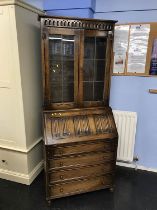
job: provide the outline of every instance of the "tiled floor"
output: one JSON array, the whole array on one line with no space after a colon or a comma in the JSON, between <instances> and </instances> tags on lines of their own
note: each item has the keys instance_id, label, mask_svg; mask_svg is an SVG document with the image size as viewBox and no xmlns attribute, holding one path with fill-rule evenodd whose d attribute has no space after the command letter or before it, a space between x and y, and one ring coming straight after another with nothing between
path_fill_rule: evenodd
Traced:
<instances>
[{"instance_id":1,"label":"tiled floor","mask_svg":"<svg viewBox=\"0 0 157 210\"><path fill-rule=\"evenodd\" d=\"M109 190L104 190L83 194L64 198L53 200L52 206L48 207L45 199L44 178L43 173L40 174L31 186L27 186L4 180L0 179L0 210L51 210L114 210L157 210L157 174L140 171L136 171L132 169L126 169L118 166L116 174L116 185L114 193L109 192Z\"/></svg>"}]
</instances>

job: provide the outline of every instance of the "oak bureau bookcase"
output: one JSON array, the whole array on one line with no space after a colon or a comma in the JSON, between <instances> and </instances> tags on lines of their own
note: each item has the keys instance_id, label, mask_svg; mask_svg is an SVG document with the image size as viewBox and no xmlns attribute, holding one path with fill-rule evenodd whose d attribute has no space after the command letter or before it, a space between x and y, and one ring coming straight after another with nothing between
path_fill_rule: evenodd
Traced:
<instances>
[{"instance_id":1,"label":"oak bureau bookcase","mask_svg":"<svg viewBox=\"0 0 157 210\"><path fill-rule=\"evenodd\" d=\"M83 19L63 17L40 16L41 26L42 59L43 73L43 110L44 144L46 187L46 198L50 204L52 199L106 188L113 189L113 184L116 160L117 142L118 136L111 108L109 106L109 100L111 69L112 44L113 40L114 25L116 21L89 19Z\"/></svg>"}]
</instances>

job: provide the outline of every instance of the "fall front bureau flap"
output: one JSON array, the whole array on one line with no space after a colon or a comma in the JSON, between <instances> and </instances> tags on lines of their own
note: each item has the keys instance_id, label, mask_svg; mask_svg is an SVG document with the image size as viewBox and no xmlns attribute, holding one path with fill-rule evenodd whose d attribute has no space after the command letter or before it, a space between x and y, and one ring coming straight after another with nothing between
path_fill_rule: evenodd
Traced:
<instances>
[{"instance_id":1,"label":"fall front bureau flap","mask_svg":"<svg viewBox=\"0 0 157 210\"><path fill-rule=\"evenodd\" d=\"M98 108L78 109L74 109L66 111L44 111L43 118L44 116L44 135L45 143L46 145L68 143L69 140L71 142L89 140L109 138L113 138L117 137L117 133L116 128L113 117L112 110L108 107L104 107L102 108Z\"/></svg>"}]
</instances>

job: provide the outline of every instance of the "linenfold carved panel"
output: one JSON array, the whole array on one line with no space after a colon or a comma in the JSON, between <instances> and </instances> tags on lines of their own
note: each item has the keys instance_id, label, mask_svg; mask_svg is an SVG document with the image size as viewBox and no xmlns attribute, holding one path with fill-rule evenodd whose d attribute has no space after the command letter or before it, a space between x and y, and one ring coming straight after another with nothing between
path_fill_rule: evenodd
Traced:
<instances>
[{"instance_id":1,"label":"linenfold carved panel","mask_svg":"<svg viewBox=\"0 0 157 210\"><path fill-rule=\"evenodd\" d=\"M103 114L91 114L87 115L86 113L76 115L68 116L64 116L64 112L61 116L60 112L58 115L49 112L44 114L45 126L45 135L48 142L55 140L59 141L61 139L65 139L84 136L89 136L110 133L115 133L116 129L112 113L108 112L107 112Z\"/></svg>"},{"instance_id":2,"label":"linenfold carved panel","mask_svg":"<svg viewBox=\"0 0 157 210\"><path fill-rule=\"evenodd\" d=\"M75 116L73 119L74 126L75 130L75 134L76 136L79 135L90 135L91 133L91 129L90 129L88 116Z\"/></svg>"},{"instance_id":3,"label":"linenfold carved panel","mask_svg":"<svg viewBox=\"0 0 157 210\"><path fill-rule=\"evenodd\" d=\"M70 121L69 117L65 117L63 118L52 118L51 121L51 130L52 138L63 138L70 135L71 134L70 127Z\"/></svg>"},{"instance_id":4,"label":"linenfold carved panel","mask_svg":"<svg viewBox=\"0 0 157 210\"><path fill-rule=\"evenodd\" d=\"M113 122L111 117L107 114L105 115L96 115L92 117L94 117L96 132L99 133L104 133L109 132L109 133L113 131Z\"/></svg>"}]
</instances>

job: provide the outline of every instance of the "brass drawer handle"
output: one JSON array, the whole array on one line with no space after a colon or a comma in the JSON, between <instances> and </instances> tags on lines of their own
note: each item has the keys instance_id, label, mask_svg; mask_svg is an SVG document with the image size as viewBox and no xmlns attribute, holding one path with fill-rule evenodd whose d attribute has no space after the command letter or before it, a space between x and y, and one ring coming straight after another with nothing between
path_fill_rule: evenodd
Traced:
<instances>
[{"instance_id":1,"label":"brass drawer handle","mask_svg":"<svg viewBox=\"0 0 157 210\"><path fill-rule=\"evenodd\" d=\"M49 156L53 156L54 152L52 151L48 151L47 154Z\"/></svg>"},{"instance_id":2,"label":"brass drawer handle","mask_svg":"<svg viewBox=\"0 0 157 210\"><path fill-rule=\"evenodd\" d=\"M105 185L105 180L102 180L102 184Z\"/></svg>"},{"instance_id":3,"label":"brass drawer handle","mask_svg":"<svg viewBox=\"0 0 157 210\"><path fill-rule=\"evenodd\" d=\"M62 150L58 150L58 152L57 153L61 155L63 154L63 151Z\"/></svg>"},{"instance_id":4,"label":"brass drawer handle","mask_svg":"<svg viewBox=\"0 0 157 210\"><path fill-rule=\"evenodd\" d=\"M60 166L63 166L63 162L60 162Z\"/></svg>"},{"instance_id":5,"label":"brass drawer handle","mask_svg":"<svg viewBox=\"0 0 157 210\"><path fill-rule=\"evenodd\" d=\"M63 192L64 191L63 188L60 188L60 192Z\"/></svg>"},{"instance_id":6,"label":"brass drawer handle","mask_svg":"<svg viewBox=\"0 0 157 210\"><path fill-rule=\"evenodd\" d=\"M60 175L60 179L63 179L63 175Z\"/></svg>"}]
</instances>

